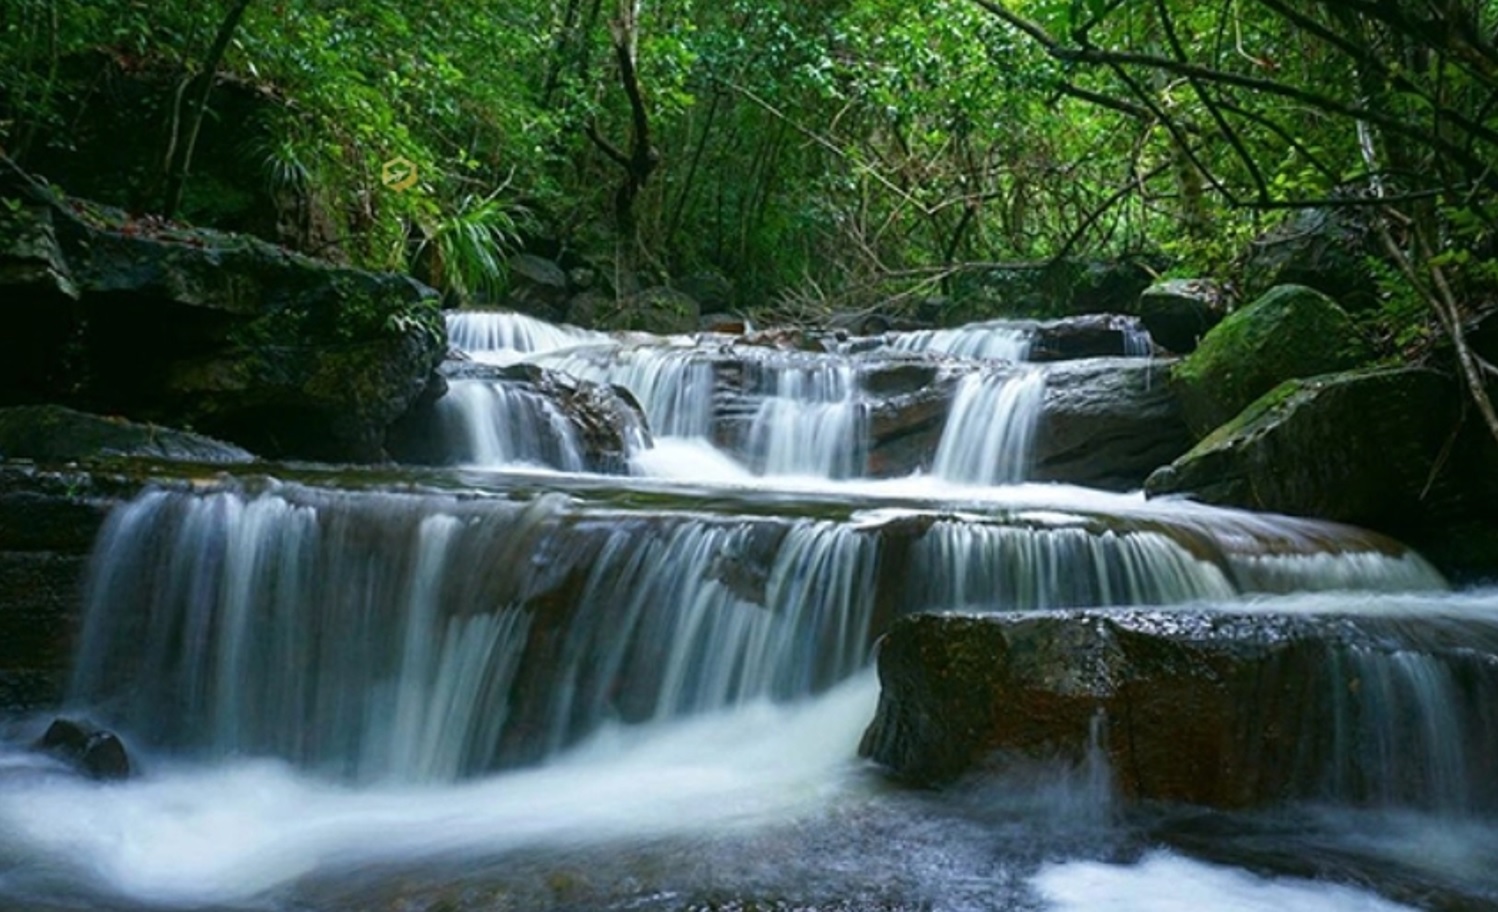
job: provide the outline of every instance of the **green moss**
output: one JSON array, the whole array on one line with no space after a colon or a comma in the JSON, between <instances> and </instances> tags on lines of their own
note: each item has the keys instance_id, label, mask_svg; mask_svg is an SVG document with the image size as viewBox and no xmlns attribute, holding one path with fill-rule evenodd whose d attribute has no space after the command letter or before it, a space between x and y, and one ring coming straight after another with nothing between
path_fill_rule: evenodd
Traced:
<instances>
[{"instance_id":1,"label":"green moss","mask_svg":"<svg viewBox=\"0 0 1498 912\"><path fill-rule=\"evenodd\" d=\"M1300 286L1280 286L1226 319L1205 336L1195 352L1177 365L1172 376L1182 399L1188 422L1197 434L1207 434L1284 381L1353 368L1369 359L1373 354L1345 312L1323 294Z\"/></svg>"}]
</instances>

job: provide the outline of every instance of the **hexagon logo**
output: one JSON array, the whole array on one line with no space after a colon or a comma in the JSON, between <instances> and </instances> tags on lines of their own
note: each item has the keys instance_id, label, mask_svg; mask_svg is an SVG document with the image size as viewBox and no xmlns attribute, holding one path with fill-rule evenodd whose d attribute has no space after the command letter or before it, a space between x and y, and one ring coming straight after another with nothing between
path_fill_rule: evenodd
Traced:
<instances>
[{"instance_id":1,"label":"hexagon logo","mask_svg":"<svg viewBox=\"0 0 1498 912\"><path fill-rule=\"evenodd\" d=\"M418 170L416 164L409 159L402 156L398 156L384 163L381 170L381 181L387 187L396 191L404 191L415 185L418 180Z\"/></svg>"}]
</instances>

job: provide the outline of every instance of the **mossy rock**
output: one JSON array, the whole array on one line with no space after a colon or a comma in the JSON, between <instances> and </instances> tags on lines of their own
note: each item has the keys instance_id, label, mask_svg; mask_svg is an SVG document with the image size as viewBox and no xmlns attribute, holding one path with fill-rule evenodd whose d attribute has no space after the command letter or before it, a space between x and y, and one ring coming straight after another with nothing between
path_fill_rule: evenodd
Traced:
<instances>
[{"instance_id":1,"label":"mossy rock","mask_svg":"<svg viewBox=\"0 0 1498 912\"><path fill-rule=\"evenodd\" d=\"M1172 376L1189 427L1199 438L1238 414L1248 405L1283 381L1350 369L1370 359L1372 352L1345 312L1327 296L1304 286L1279 286L1221 322L1203 337L1197 349L1174 369Z\"/></svg>"},{"instance_id":2,"label":"mossy rock","mask_svg":"<svg viewBox=\"0 0 1498 912\"><path fill-rule=\"evenodd\" d=\"M241 448L190 432L132 422L122 418L93 415L54 405L39 405L0 409L0 458L54 462L125 456L168 460L211 463L243 463L253 461L253 455Z\"/></svg>"},{"instance_id":3,"label":"mossy rock","mask_svg":"<svg viewBox=\"0 0 1498 912\"><path fill-rule=\"evenodd\" d=\"M1415 546L1449 576L1461 580L1489 578L1498 573L1498 552L1454 546L1473 536L1459 530L1478 528L1491 534L1498 511L1498 448L1477 421L1462 419L1462 393L1452 378L1424 367L1361 370L1288 381L1274 388L1170 465L1151 474L1144 487L1148 495L1185 494L1208 503L1343 521L1379 530Z\"/></svg>"}]
</instances>

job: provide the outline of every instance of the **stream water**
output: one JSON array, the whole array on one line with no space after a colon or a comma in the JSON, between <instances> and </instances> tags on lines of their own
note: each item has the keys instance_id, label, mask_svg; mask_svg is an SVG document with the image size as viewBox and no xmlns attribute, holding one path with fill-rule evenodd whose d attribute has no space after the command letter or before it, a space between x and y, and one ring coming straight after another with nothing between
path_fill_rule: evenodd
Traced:
<instances>
[{"instance_id":1,"label":"stream water","mask_svg":"<svg viewBox=\"0 0 1498 912\"><path fill-rule=\"evenodd\" d=\"M0 718L0 908L22 910L712 910L1358 910L1498 908L1498 831L1490 750L1498 745L1498 692L1440 658L1456 649L1498 663L1498 592L1451 592L1421 558L1349 527L1026 481L1029 441L1044 403L1045 374L1025 364L1027 329L1010 324L888 337L866 354L772 354L737 368L734 395L723 393L723 339L620 340L507 314L453 316L450 337L476 361L532 362L631 390L655 436L630 443L629 475L586 474L580 441L551 403L486 380L456 380L436 408L456 466L381 473L311 468L194 486L151 488L114 510L94 548L73 680L64 710L120 731L141 774L125 783L89 783L26 747L47 718ZM898 788L855 752L879 695L871 659L877 635L899 614L923 610L1001 611L1130 606L1273 614L1315 624L1376 625L1378 649L1336 653L1357 690L1316 799L1240 813L1119 802L1100 752L1077 764L1031 764L934 792ZM871 438L868 363L936 351L961 378L925 471L892 480L865 477ZM1360 798L1337 777L1355 756Z\"/></svg>"}]
</instances>

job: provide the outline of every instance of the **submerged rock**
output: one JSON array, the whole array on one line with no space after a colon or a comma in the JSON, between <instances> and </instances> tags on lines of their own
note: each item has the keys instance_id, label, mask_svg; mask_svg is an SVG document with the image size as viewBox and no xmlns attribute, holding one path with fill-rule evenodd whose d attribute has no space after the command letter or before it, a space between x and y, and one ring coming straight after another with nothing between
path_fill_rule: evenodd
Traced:
<instances>
[{"instance_id":1,"label":"submerged rock","mask_svg":"<svg viewBox=\"0 0 1498 912\"><path fill-rule=\"evenodd\" d=\"M1047 366L1045 398L1035 432L1032 478L1039 481L1057 481L1116 490L1139 488L1151 471L1189 450L1192 438L1185 424L1179 401L1167 384L1170 363L1137 358L1111 358L1059 363Z\"/></svg>"},{"instance_id":2,"label":"submerged rock","mask_svg":"<svg viewBox=\"0 0 1498 912\"><path fill-rule=\"evenodd\" d=\"M1498 626L1490 621L1420 625L1407 617L1280 615L1183 611L1095 610L1048 614L916 615L897 620L881 643L878 667L883 688L876 716L860 749L904 780L937 785L967 774L1001 771L1015 760L1081 762L1091 754L1107 759L1117 788L1129 798L1236 807L1314 798L1471 811L1498 807L1498 783L1485 774L1498 742L1491 706L1498 705Z\"/></svg>"},{"instance_id":3,"label":"submerged rock","mask_svg":"<svg viewBox=\"0 0 1498 912\"><path fill-rule=\"evenodd\" d=\"M1282 285L1225 319L1202 339L1196 351L1178 365L1172 376L1181 397L1187 422L1200 437L1228 420L1282 381L1349 369L1365 361L1371 353L1345 312L1326 296L1306 287Z\"/></svg>"},{"instance_id":4,"label":"submerged rock","mask_svg":"<svg viewBox=\"0 0 1498 912\"><path fill-rule=\"evenodd\" d=\"M7 304L7 331L0 335L0 405L52 401L87 410L197 429L267 456L366 461L382 459L385 429L423 392L446 346L436 293L403 276L336 267L245 236L187 228L61 198L7 165L0 177L0 196L16 204L0 212L0 296Z\"/></svg>"},{"instance_id":5,"label":"submerged rock","mask_svg":"<svg viewBox=\"0 0 1498 912\"><path fill-rule=\"evenodd\" d=\"M131 764L123 744L116 734L74 720L59 718L54 720L35 745L35 749L48 753L65 761L87 777L100 780L116 780L128 778L131 773Z\"/></svg>"},{"instance_id":6,"label":"submerged rock","mask_svg":"<svg viewBox=\"0 0 1498 912\"><path fill-rule=\"evenodd\" d=\"M239 447L186 431L134 423L121 418L93 415L54 405L0 408L0 458L50 462L121 456L208 463L243 463L253 461L255 456Z\"/></svg>"}]
</instances>

